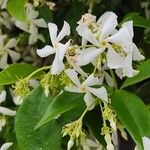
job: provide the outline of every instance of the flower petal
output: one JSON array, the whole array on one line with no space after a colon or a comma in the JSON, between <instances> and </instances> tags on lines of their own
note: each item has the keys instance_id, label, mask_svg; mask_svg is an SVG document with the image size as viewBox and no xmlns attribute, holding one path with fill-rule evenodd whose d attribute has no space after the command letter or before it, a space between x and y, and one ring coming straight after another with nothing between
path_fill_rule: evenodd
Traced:
<instances>
[{"instance_id":1,"label":"flower petal","mask_svg":"<svg viewBox=\"0 0 150 150\"><path fill-rule=\"evenodd\" d=\"M94 48L88 48L80 51L80 54L78 58L79 65L83 66L88 64L93 61L94 61L95 58L100 54L101 54L101 49L99 49L92 47Z\"/></svg>"},{"instance_id":2,"label":"flower petal","mask_svg":"<svg viewBox=\"0 0 150 150\"><path fill-rule=\"evenodd\" d=\"M134 35L133 30L133 21L132 20L130 21L124 22L122 25L122 27L126 27L127 28L129 33L130 33L131 37L133 38Z\"/></svg>"},{"instance_id":3,"label":"flower petal","mask_svg":"<svg viewBox=\"0 0 150 150\"><path fill-rule=\"evenodd\" d=\"M103 39L110 35L114 30L116 27L118 23L117 22L117 15L115 13L111 12L107 12L105 13L101 16L97 22L98 24L102 24L101 37Z\"/></svg>"},{"instance_id":4,"label":"flower petal","mask_svg":"<svg viewBox=\"0 0 150 150\"><path fill-rule=\"evenodd\" d=\"M125 45L131 42L132 42L132 37L129 32L127 28L126 27L122 27L117 33L107 38L106 41L109 42L120 45L120 46Z\"/></svg>"},{"instance_id":5,"label":"flower petal","mask_svg":"<svg viewBox=\"0 0 150 150\"><path fill-rule=\"evenodd\" d=\"M10 142L6 142L8 143L4 143L1 147L0 150L7 150L14 144Z\"/></svg>"},{"instance_id":6,"label":"flower petal","mask_svg":"<svg viewBox=\"0 0 150 150\"><path fill-rule=\"evenodd\" d=\"M91 94L90 92L87 92L84 97L84 100L88 109L88 110L92 110L95 106L94 99Z\"/></svg>"},{"instance_id":7,"label":"flower petal","mask_svg":"<svg viewBox=\"0 0 150 150\"><path fill-rule=\"evenodd\" d=\"M123 58L110 46L108 47L107 58L107 64L110 69L116 69L122 67L124 62Z\"/></svg>"},{"instance_id":8,"label":"flower petal","mask_svg":"<svg viewBox=\"0 0 150 150\"><path fill-rule=\"evenodd\" d=\"M9 40L5 46L6 48L10 49L11 48L15 48L17 45L17 40L14 38L13 38Z\"/></svg>"},{"instance_id":9,"label":"flower petal","mask_svg":"<svg viewBox=\"0 0 150 150\"><path fill-rule=\"evenodd\" d=\"M105 87L102 86L101 88L96 88L98 89L94 88L88 87L88 89L92 94L96 96L102 100L106 101L108 104L108 95Z\"/></svg>"},{"instance_id":10,"label":"flower petal","mask_svg":"<svg viewBox=\"0 0 150 150\"><path fill-rule=\"evenodd\" d=\"M79 25L76 29L76 30L81 37L85 39L91 43L95 46L98 46L98 48L100 44L99 43L96 38L95 38L93 34L87 26L83 24Z\"/></svg>"},{"instance_id":11,"label":"flower petal","mask_svg":"<svg viewBox=\"0 0 150 150\"><path fill-rule=\"evenodd\" d=\"M92 73L82 84L82 85L91 86L95 85L99 83L99 81L98 77L94 77L94 75Z\"/></svg>"},{"instance_id":12,"label":"flower petal","mask_svg":"<svg viewBox=\"0 0 150 150\"><path fill-rule=\"evenodd\" d=\"M26 32L29 32L29 26L26 24L22 22L17 20L16 22L15 20L15 25L20 29Z\"/></svg>"},{"instance_id":13,"label":"flower petal","mask_svg":"<svg viewBox=\"0 0 150 150\"><path fill-rule=\"evenodd\" d=\"M36 54L37 52L37 56L38 55L41 57L46 57L50 55L55 53L57 51L55 49L48 45L46 46L45 47L41 49L37 49Z\"/></svg>"},{"instance_id":14,"label":"flower petal","mask_svg":"<svg viewBox=\"0 0 150 150\"><path fill-rule=\"evenodd\" d=\"M12 116L16 115L16 111L11 110L7 108L0 106L0 113L4 114L5 115Z\"/></svg>"},{"instance_id":15,"label":"flower petal","mask_svg":"<svg viewBox=\"0 0 150 150\"><path fill-rule=\"evenodd\" d=\"M47 24L44 19L40 18L41 19L35 19L34 22L38 27L47 28Z\"/></svg>"},{"instance_id":16,"label":"flower petal","mask_svg":"<svg viewBox=\"0 0 150 150\"><path fill-rule=\"evenodd\" d=\"M11 57L13 61L14 62L15 62L20 59L21 55L17 52L10 50L8 50L8 52Z\"/></svg>"},{"instance_id":17,"label":"flower petal","mask_svg":"<svg viewBox=\"0 0 150 150\"><path fill-rule=\"evenodd\" d=\"M7 91L3 90L0 95L0 105L4 100L5 102L6 96L6 92Z\"/></svg>"},{"instance_id":18,"label":"flower petal","mask_svg":"<svg viewBox=\"0 0 150 150\"><path fill-rule=\"evenodd\" d=\"M0 68L2 69L6 69L8 66L7 62L8 54L6 52L0 59Z\"/></svg>"},{"instance_id":19,"label":"flower petal","mask_svg":"<svg viewBox=\"0 0 150 150\"><path fill-rule=\"evenodd\" d=\"M68 85L70 86L65 86L65 88L64 89L69 92L80 93L81 93L81 91L79 87L72 84Z\"/></svg>"},{"instance_id":20,"label":"flower petal","mask_svg":"<svg viewBox=\"0 0 150 150\"><path fill-rule=\"evenodd\" d=\"M104 76L107 83L110 87L114 87L114 83L112 77L106 72L104 72L105 75Z\"/></svg>"},{"instance_id":21,"label":"flower petal","mask_svg":"<svg viewBox=\"0 0 150 150\"><path fill-rule=\"evenodd\" d=\"M32 45L36 43L38 39L38 35L32 34L31 34L29 38L29 43L28 41L29 45Z\"/></svg>"},{"instance_id":22,"label":"flower petal","mask_svg":"<svg viewBox=\"0 0 150 150\"><path fill-rule=\"evenodd\" d=\"M144 148L144 150L149 150L150 146L150 139L147 137L142 137L143 144Z\"/></svg>"},{"instance_id":23,"label":"flower petal","mask_svg":"<svg viewBox=\"0 0 150 150\"><path fill-rule=\"evenodd\" d=\"M70 35L70 25L65 21L64 20L64 24L61 31L60 32L57 37L57 42L60 42L66 35Z\"/></svg>"},{"instance_id":24,"label":"flower petal","mask_svg":"<svg viewBox=\"0 0 150 150\"><path fill-rule=\"evenodd\" d=\"M56 25L53 23L48 23L48 27L50 35L51 41L53 45L54 47L56 43L57 33L58 29Z\"/></svg>"},{"instance_id":25,"label":"flower petal","mask_svg":"<svg viewBox=\"0 0 150 150\"><path fill-rule=\"evenodd\" d=\"M66 74L76 86L81 87L81 84L78 78L78 73L76 72L72 69L66 69L65 72Z\"/></svg>"},{"instance_id":26,"label":"flower petal","mask_svg":"<svg viewBox=\"0 0 150 150\"><path fill-rule=\"evenodd\" d=\"M145 57L141 54L140 53L136 45L134 43L133 46L133 58L134 62L135 60L139 61L145 59Z\"/></svg>"}]
</instances>

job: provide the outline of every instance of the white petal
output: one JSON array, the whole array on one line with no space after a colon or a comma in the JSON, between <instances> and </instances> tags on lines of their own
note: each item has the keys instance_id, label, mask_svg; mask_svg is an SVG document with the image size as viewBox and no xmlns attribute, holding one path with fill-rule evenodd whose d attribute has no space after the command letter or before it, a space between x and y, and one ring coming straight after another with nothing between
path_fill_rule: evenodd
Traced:
<instances>
[{"instance_id":1,"label":"white petal","mask_svg":"<svg viewBox=\"0 0 150 150\"><path fill-rule=\"evenodd\" d=\"M133 30L133 21L132 20L130 21L124 22L122 25L122 27L126 27L128 30L132 38L133 38L134 35Z\"/></svg>"},{"instance_id":2,"label":"white petal","mask_svg":"<svg viewBox=\"0 0 150 150\"><path fill-rule=\"evenodd\" d=\"M105 79L107 83L110 87L114 87L114 83L112 77L106 72L104 72L105 76L104 74L105 78Z\"/></svg>"},{"instance_id":3,"label":"white petal","mask_svg":"<svg viewBox=\"0 0 150 150\"><path fill-rule=\"evenodd\" d=\"M65 88L64 89L69 92L80 93L81 93L81 92L80 88L72 84L68 85L70 86L65 86Z\"/></svg>"},{"instance_id":4,"label":"white petal","mask_svg":"<svg viewBox=\"0 0 150 150\"><path fill-rule=\"evenodd\" d=\"M61 59L60 61L59 55L56 49L56 52L54 60L51 67L51 74L55 75L60 73L64 68L64 64L63 63Z\"/></svg>"},{"instance_id":5,"label":"white petal","mask_svg":"<svg viewBox=\"0 0 150 150\"><path fill-rule=\"evenodd\" d=\"M134 43L133 45L133 60L135 60L139 61L144 59L146 58L142 55L140 53L136 45Z\"/></svg>"},{"instance_id":6,"label":"white petal","mask_svg":"<svg viewBox=\"0 0 150 150\"><path fill-rule=\"evenodd\" d=\"M98 77L94 77L94 75L92 74L81 84L84 85L91 86L95 85L99 83L99 81Z\"/></svg>"},{"instance_id":7,"label":"white petal","mask_svg":"<svg viewBox=\"0 0 150 150\"><path fill-rule=\"evenodd\" d=\"M69 48L70 42L69 40L66 44L57 43L56 48L57 53L58 52L59 59L62 61L68 48Z\"/></svg>"},{"instance_id":8,"label":"white petal","mask_svg":"<svg viewBox=\"0 0 150 150\"><path fill-rule=\"evenodd\" d=\"M16 115L16 111L11 110L7 108L3 107L0 106L0 113L1 113L5 115L12 116Z\"/></svg>"},{"instance_id":9,"label":"white petal","mask_svg":"<svg viewBox=\"0 0 150 150\"><path fill-rule=\"evenodd\" d=\"M17 52L10 50L8 50L8 52L11 57L13 61L14 62L15 62L20 59L21 55Z\"/></svg>"},{"instance_id":10,"label":"white petal","mask_svg":"<svg viewBox=\"0 0 150 150\"><path fill-rule=\"evenodd\" d=\"M150 139L147 137L142 137L143 144L144 148L144 150L149 150L150 146Z\"/></svg>"},{"instance_id":11,"label":"white petal","mask_svg":"<svg viewBox=\"0 0 150 150\"><path fill-rule=\"evenodd\" d=\"M65 21L64 20L64 24L62 28L62 29L58 35L57 40L57 42L61 41L66 35L70 35L70 25Z\"/></svg>"},{"instance_id":12,"label":"white petal","mask_svg":"<svg viewBox=\"0 0 150 150\"><path fill-rule=\"evenodd\" d=\"M16 21L15 24L17 27L26 32L29 32L29 26L26 24L20 21Z\"/></svg>"},{"instance_id":13,"label":"white petal","mask_svg":"<svg viewBox=\"0 0 150 150\"><path fill-rule=\"evenodd\" d=\"M94 99L93 98L90 92L87 92L84 97L84 100L88 109L91 110L95 107Z\"/></svg>"},{"instance_id":14,"label":"white petal","mask_svg":"<svg viewBox=\"0 0 150 150\"><path fill-rule=\"evenodd\" d=\"M38 55L41 57L46 57L50 55L55 53L57 51L55 49L48 45L46 46L45 47L41 49L37 49L36 54L37 52L37 56Z\"/></svg>"},{"instance_id":15,"label":"white petal","mask_svg":"<svg viewBox=\"0 0 150 150\"><path fill-rule=\"evenodd\" d=\"M81 37L85 39L91 43L95 46L98 46L99 48L100 45L96 38L95 38L93 34L87 26L83 24L79 25L76 29L78 33Z\"/></svg>"},{"instance_id":16,"label":"white petal","mask_svg":"<svg viewBox=\"0 0 150 150\"><path fill-rule=\"evenodd\" d=\"M29 31L31 35L38 36L38 29L36 25L34 24L30 24ZM36 36L36 38L37 38L37 37Z\"/></svg>"},{"instance_id":17,"label":"white petal","mask_svg":"<svg viewBox=\"0 0 150 150\"><path fill-rule=\"evenodd\" d=\"M134 71L132 67L132 53L128 53L125 59L123 69L123 73L125 76L132 77L134 76Z\"/></svg>"},{"instance_id":18,"label":"white petal","mask_svg":"<svg viewBox=\"0 0 150 150\"><path fill-rule=\"evenodd\" d=\"M4 100L5 102L6 96L6 92L7 91L3 90L0 95L0 102L1 104Z\"/></svg>"},{"instance_id":19,"label":"white petal","mask_svg":"<svg viewBox=\"0 0 150 150\"><path fill-rule=\"evenodd\" d=\"M110 46L108 47L107 58L107 64L110 69L116 69L122 67L124 62L123 58Z\"/></svg>"},{"instance_id":20,"label":"white petal","mask_svg":"<svg viewBox=\"0 0 150 150\"><path fill-rule=\"evenodd\" d=\"M22 98L19 96L14 96L13 98L13 102L17 105L21 105L23 102L23 98Z\"/></svg>"},{"instance_id":21,"label":"white petal","mask_svg":"<svg viewBox=\"0 0 150 150\"><path fill-rule=\"evenodd\" d=\"M96 96L102 100L106 101L108 104L108 95L105 87L97 88L98 89L94 88L88 87L88 89L92 94Z\"/></svg>"},{"instance_id":22,"label":"white petal","mask_svg":"<svg viewBox=\"0 0 150 150\"><path fill-rule=\"evenodd\" d=\"M72 69L66 69L65 72L67 76L71 79L73 83L79 87L81 87L81 84L78 78L78 73L76 72Z\"/></svg>"},{"instance_id":23,"label":"white petal","mask_svg":"<svg viewBox=\"0 0 150 150\"><path fill-rule=\"evenodd\" d=\"M132 42L132 37L129 32L127 28L126 27L122 27L117 33L107 38L106 41L109 42L123 46L121 45L125 45L131 42Z\"/></svg>"},{"instance_id":24,"label":"white petal","mask_svg":"<svg viewBox=\"0 0 150 150\"><path fill-rule=\"evenodd\" d=\"M15 48L17 45L17 40L14 38L13 38L9 40L5 46L7 48Z\"/></svg>"},{"instance_id":25,"label":"white petal","mask_svg":"<svg viewBox=\"0 0 150 150\"><path fill-rule=\"evenodd\" d=\"M48 23L48 27L50 35L51 41L53 45L54 47L56 43L56 41L57 33L58 29L56 25L53 23Z\"/></svg>"},{"instance_id":26,"label":"white petal","mask_svg":"<svg viewBox=\"0 0 150 150\"><path fill-rule=\"evenodd\" d=\"M88 64L93 61L94 61L95 58L100 54L101 54L101 50L96 48L89 48L85 49L81 51L80 50L80 54L78 58L79 65L83 66Z\"/></svg>"},{"instance_id":27,"label":"white petal","mask_svg":"<svg viewBox=\"0 0 150 150\"><path fill-rule=\"evenodd\" d=\"M36 19L35 18L34 23L39 27L47 28L47 24L44 19L40 18L41 19Z\"/></svg>"},{"instance_id":28,"label":"white petal","mask_svg":"<svg viewBox=\"0 0 150 150\"><path fill-rule=\"evenodd\" d=\"M3 0L1 7L1 9L5 9L7 5L8 0Z\"/></svg>"},{"instance_id":29,"label":"white petal","mask_svg":"<svg viewBox=\"0 0 150 150\"><path fill-rule=\"evenodd\" d=\"M0 68L2 69L6 69L8 66L7 62L8 54L7 53L3 55L0 59Z\"/></svg>"},{"instance_id":30,"label":"white petal","mask_svg":"<svg viewBox=\"0 0 150 150\"><path fill-rule=\"evenodd\" d=\"M32 34L31 34L29 38L29 45L32 45L36 43L38 39L38 35Z\"/></svg>"},{"instance_id":31,"label":"white petal","mask_svg":"<svg viewBox=\"0 0 150 150\"><path fill-rule=\"evenodd\" d=\"M4 143L1 147L0 150L7 150L14 144L10 142L6 142L8 143Z\"/></svg>"},{"instance_id":32,"label":"white petal","mask_svg":"<svg viewBox=\"0 0 150 150\"><path fill-rule=\"evenodd\" d=\"M0 43L0 48L2 49L4 46L4 42L7 37L7 35L0 35L0 40L1 38Z\"/></svg>"},{"instance_id":33,"label":"white petal","mask_svg":"<svg viewBox=\"0 0 150 150\"><path fill-rule=\"evenodd\" d=\"M102 24L101 37L103 40L105 38L113 32L116 27L118 23L117 22L117 15L115 13L111 12L107 12L102 16L103 17L99 19L98 22L98 23L102 21Z\"/></svg>"}]
</instances>

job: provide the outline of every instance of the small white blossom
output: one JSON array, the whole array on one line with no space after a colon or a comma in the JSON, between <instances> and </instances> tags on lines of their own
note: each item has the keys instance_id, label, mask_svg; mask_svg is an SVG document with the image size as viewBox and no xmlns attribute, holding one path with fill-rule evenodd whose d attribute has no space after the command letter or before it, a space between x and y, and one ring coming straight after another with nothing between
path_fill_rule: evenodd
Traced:
<instances>
[{"instance_id":1,"label":"small white blossom","mask_svg":"<svg viewBox=\"0 0 150 150\"><path fill-rule=\"evenodd\" d=\"M55 54L55 58L52 64L51 73L52 74L59 74L64 68L63 59L68 48L69 48L70 42L71 41L69 41L64 44L60 43L60 42L66 35L70 35L70 27L68 23L64 21L64 25L63 25L62 29L58 35L57 34L58 29L56 25L53 23L49 23L48 26L51 40L52 44L52 46L48 45L41 49L39 49L37 50L37 54L41 57L46 57L52 54Z\"/></svg>"},{"instance_id":2,"label":"small white blossom","mask_svg":"<svg viewBox=\"0 0 150 150\"><path fill-rule=\"evenodd\" d=\"M71 79L74 84L75 85L71 84L70 85L65 87L65 90L70 92L81 93L85 93L84 100L86 104L89 109L93 109L93 108L95 104L93 103L93 99L92 94L101 99L107 102L108 102L108 97L107 92L105 88L105 87L102 86L101 88L96 88L90 87L96 85L97 85L99 81L99 79L93 76L95 75L92 74L81 84L78 78L78 75L76 71L75 73L75 71L71 69L66 69L68 70L65 70L66 75Z\"/></svg>"},{"instance_id":3,"label":"small white blossom","mask_svg":"<svg viewBox=\"0 0 150 150\"><path fill-rule=\"evenodd\" d=\"M7 4L8 0L0 0L0 5L1 9L5 9Z\"/></svg>"},{"instance_id":4,"label":"small white blossom","mask_svg":"<svg viewBox=\"0 0 150 150\"><path fill-rule=\"evenodd\" d=\"M29 41L29 45L35 44L37 41L39 39L43 41L44 39L44 37L40 34L38 34L38 27L47 28L47 25L45 21L43 21L45 20L41 18L37 19L38 15L39 15L38 11L35 11L32 4L28 3L27 6L26 10L27 22L22 22L17 20L15 23L16 26L22 30L29 33L30 34Z\"/></svg>"},{"instance_id":5,"label":"small white blossom","mask_svg":"<svg viewBox=\"0 0 150 150\"><path fill-rule=\"evenodd\" d=\"M20 54L16 52L13 50L12 49L16 48L17 44L17 40L14 38L8 39L7 35L4 35L0 34L0 68L4 69L8 67L7 61L8 57L8 55L10 56L13 62L15 62L20 59Z\"/></svg>"},{"instance_id":6,"label":"small white blossom","mask_svg":"<svg viewBox=\"0 0 150 150\"><path fill-rule=\"evenodd\" d=\"M4 143L1 147L0 150L7 150L14 144L11 142L6 142L8 143Z\"/></svg>"}]
</instances>

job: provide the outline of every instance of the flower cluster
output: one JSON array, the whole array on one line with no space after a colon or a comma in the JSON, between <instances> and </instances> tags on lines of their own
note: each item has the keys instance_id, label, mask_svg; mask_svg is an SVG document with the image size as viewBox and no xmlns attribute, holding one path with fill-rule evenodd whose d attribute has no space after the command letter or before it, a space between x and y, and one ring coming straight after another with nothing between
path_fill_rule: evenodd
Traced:
<instances>
[{"instance_id":1,"label":"flower cluster","mask_svg":"<svg viewBox=\"0 0 150 150\"><path fill-rule=\"evenodd\" d=\"M127 21L122 24L120 29L118 29L118 25L117 18L116 14L112 12L105 12L97 21L95 16L90 14L86 14L82 16L81 20L78 21L78 25L76 29L77 33L81 38L81 42L74 44L74 41L72 39L68 39L64 44L63 42L65 37L70 35L70 28L69 24L65 20L63 26L61 30L58 35L58 27L53 23L48 23L48 27L51 41L52 45L47 45L41 49L37 49L37 54L41 57L46 57L50 55L55 54L54 60L53 60L50 71L47 76L59 77L62 72L67 76L70 81L65 83L64 90L71 92L78 93L84 93L84 100L87 107L86 112L94 108L97 102L100 103L103 120L103 126L101 130L102 135L104 135L107 145L107 150L114 150L114 147L112 143L112 139L113 133L115 133L117 129L117 122L115 113L109 105L111 101L109 97L109 93L107 91L107 86L116 88L115 77L114 71L119 78L128 77L132 77L138 73L138 70L132 66L133 61L139 61L144 59L144 57L133 42L133 21ZM64 126L63 131L63 135L69 134L70 138L68 145L68 150L74 145L74 140L79 139L83 145L84 141L85 135L82 131L82 119L85 115L85 111L82 115L82 117L75 121ZM48 82L44 82L45 92L47 97L52 85L48 85ZM87 65L88 70L84 69ZM106 122L110 123L109 127Z\"/></svg>"}]
</instances>

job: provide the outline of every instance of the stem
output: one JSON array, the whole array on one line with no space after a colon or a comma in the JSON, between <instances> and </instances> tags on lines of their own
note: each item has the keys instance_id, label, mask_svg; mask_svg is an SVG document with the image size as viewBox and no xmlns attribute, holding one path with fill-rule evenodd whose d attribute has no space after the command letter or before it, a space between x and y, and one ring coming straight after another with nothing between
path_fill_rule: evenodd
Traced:
<instances>
[{"instance_id":1,"label":"stem","mask_svg":"<svg viewBox=\"0 0 150 150\"><path fill-rule=\"evenodd\" d=\"M116 91L117 89L118 91L118 87L117 83L114 72L112 71L114 70L110 70L111 76L113 80Z\"/></svg>"},{"instance_id":2,"label":"stem","mask_svg":"<svg viewBox=\"0 0 150 150\"><path fill-rule=\"evenodd\" d=\"M24 78L26 79L29 79L36 74L41 71L44 70L50 69L50 66L47 66L40 68L31 73L28 77Z\"/></svg>"},{"instance_id":3,"label":"stem","mask_svg":"<svg viewBox=\"0 0 150 150\"><path fill-rule=\"evenodd\" d=\"M90 13L91 15L93 8L94 5L93 2L94 4L93 0L89 0L89 6L88 13Z\"/></svg>"}]
</instances>

